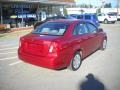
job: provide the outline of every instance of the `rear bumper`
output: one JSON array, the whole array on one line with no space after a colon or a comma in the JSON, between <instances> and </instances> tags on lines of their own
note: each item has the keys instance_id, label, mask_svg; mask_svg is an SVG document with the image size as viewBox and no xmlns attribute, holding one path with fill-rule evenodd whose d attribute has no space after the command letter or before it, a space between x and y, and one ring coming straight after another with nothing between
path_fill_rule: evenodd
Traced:
<instances>
[{"instance_id":1,"label":"rear bumper","mask_svg":"<svg viewBox=\"0 0 120 90\"><path fill-rule=\"evenodd\" d=\"M65 60L61 60L59 56L54 56L56 57L51 56L53 57L48 56L44 57L40 56L36 56L31 54L20 52L18 49L18 56L20 60L21 58L21 60L29 63L32 64L42 67L48 68L51 69L57 69L55 70L60 69L66 67L65 62L62 62Z\"/></svg>"}]
</instances>

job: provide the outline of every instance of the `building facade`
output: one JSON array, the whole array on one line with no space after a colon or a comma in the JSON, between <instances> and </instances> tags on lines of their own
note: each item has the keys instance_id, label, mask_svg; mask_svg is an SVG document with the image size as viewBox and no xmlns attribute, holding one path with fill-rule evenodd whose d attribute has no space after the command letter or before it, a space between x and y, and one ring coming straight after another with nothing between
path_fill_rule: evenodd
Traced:
<instances>
[{"instance_id":1,"label":"building facade","mask_svg":"<svg viewBox=\"0 0 120 90\"><path fill-rule=\"evenodd\" d=\"M12 24L11 28L12 27L22 27L27 25L28 26L33 25L35 21L39 20L40 21L44 20L47 16L51 16L55 15L60 14L60 8L62 8L67 5L73 4L74 2L74 0L0 0L0 20L1 24Z\"/></svg>"}]
</instances>

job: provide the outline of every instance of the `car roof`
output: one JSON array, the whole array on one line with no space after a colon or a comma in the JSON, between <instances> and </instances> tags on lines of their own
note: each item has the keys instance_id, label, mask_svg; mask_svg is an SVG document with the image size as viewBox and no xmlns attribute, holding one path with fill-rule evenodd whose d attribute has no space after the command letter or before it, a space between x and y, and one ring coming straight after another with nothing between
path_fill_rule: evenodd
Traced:
<instances>
[{"instance_id":1,"label":"car roof","mask_svg":"<svg viewBox=\"0 0 120 90\"><path fill-rule=\"evenodd\" d=\"M47 21L49 22L62 22L70 24L71 23L83 22L87 22L91 23L91 21L90 20L86 20L76 19L59 19L55 20Z\"/></svg>"},{"instance_id":2,"label":"car roof","mask_svg":"<svg viewBox=\"0 0 120 90\"><path fill-rule=\"evenodd\" d=\"M63 22L68 23L77 22L81 20L73 19L58 19L54 20L47 21L49 22Z\"/></svg>"},{"instance_id":3,"label":"car roof","mask_svg":"<svg viewBox=\"0 0 120 90\"><path fill-rule=\"evenodd\" d=\"M72 15L78 16L81 15L97 15L94 13L85 13L83 14L69 14Z\"/></svg>"},{"instance_id":4,"label":"car roof","mask_svg":"<svg viewBox=\"0 0 120 90\"><path fill-rule=\"evenodd\" d=\"M45 19L53 19L60 18L65 19L67 17L61 16L51 16L53 17L48 17Z\"/></svg>"}]
</instances>

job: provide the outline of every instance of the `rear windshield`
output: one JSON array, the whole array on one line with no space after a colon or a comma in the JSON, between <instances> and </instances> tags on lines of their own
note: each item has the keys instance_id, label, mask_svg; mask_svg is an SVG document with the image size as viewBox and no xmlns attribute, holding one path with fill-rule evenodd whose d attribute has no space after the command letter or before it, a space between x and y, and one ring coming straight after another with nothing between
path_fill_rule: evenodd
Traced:
<instances>
[{"instance_id":1,"label":"rear windshield","mask_svg":"<svg viewBox=\"0 0 120 90\"><path fill-rule=\"evenodd\" d=\"M68 26L68 24L61 22L63 23L59 22L49 22L45 23L37 27L32 33L36 34L47 35L63 35Z\"/></svg>"},{"instance_id":2,"label":"rear windshield","mask_svg":"<svg viewBox=\"0 0 120 90\"><path fill-rule=\"evenodd\" d=\"M117 16L117 14L115 13L108 13L109 16Z\"/></svg>"}]
</instances>

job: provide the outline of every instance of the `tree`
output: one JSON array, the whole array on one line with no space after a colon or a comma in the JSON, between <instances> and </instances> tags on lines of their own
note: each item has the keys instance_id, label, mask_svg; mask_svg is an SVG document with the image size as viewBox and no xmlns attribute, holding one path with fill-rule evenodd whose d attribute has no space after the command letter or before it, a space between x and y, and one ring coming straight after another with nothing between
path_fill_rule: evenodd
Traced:
<instances>
[{"instance_id":1,"label":"tree","mask_svg":"<svg viewBox=\"0 0 120 90\"><path fill-rule=\"evenodd\" d=\"M67 9L65 8L63 8L63 11L64 15L68 15Z\"/></svg>"},{"instance_id":2,"label":"tree","mask_svg":"<svg viewBox=\"0 0 120 90\"><path fill-rule=\"evenodd\" d=\"M106 8L111 8L112 7L111 3L107 3L103 6Z\"/></svg>"},{"instance_id":3,"label":"tree","mask_svg":"<svg viewBox=\"0 0 120 90\"><path fill-rule=\"evenodd\" d=\"M101 8L98 8L96 11L97 14L101 13Z\"/></svg>"}]
</instances>

